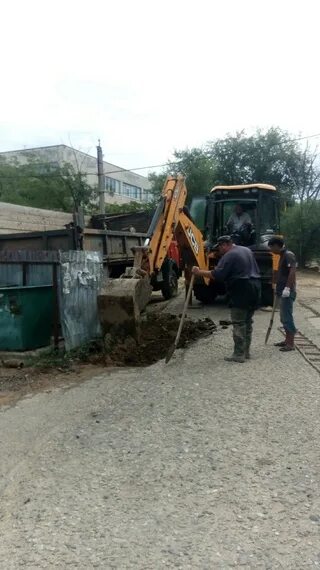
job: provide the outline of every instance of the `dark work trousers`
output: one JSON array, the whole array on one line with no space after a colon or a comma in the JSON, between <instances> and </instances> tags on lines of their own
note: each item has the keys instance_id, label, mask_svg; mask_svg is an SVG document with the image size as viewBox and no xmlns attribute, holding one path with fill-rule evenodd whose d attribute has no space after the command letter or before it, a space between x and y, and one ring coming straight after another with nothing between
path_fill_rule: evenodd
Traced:
<instances>
[{"instance_id":1,"label":"dark work trousers","mask_svg":"<svg viewBox=\"0 0 320 570\"><path fill-rule=\"evenodd\" d=\"M249 355L249 353L251 342L253 326L253 321L254 309L250 308L241 308L231 307L231 318L233 326L234 354L238 356L244 356Z\"/></svg>"}]
</instances>

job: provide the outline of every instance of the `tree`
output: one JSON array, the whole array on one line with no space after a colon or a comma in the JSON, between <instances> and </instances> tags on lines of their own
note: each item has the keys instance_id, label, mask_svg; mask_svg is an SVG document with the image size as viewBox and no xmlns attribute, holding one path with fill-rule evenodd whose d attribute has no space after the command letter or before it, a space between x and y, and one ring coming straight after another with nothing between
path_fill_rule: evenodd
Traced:
<instances>
[{"instance_id":1,"label":"tree","mask_svg":"<svg viewBox=\"0 0 320 570\"><path fill-rule=\"evenodd\" d=\"M155 208L155 202L153 201L144 203L132 201L131 202L122 204L106 204L105 208L106 214L122 214L140 212L152 212Z\"/></svg>"},{"instance_id":2,"label":"tree","mask_svg":"<svg viewBox=\"0 0 320 570\"><path fill-rule=\"evenodd\" d=\"M61 166L45 163L30 156L25 164L20 164L16 161L9 161L0 156L0 200L6 202L27 206L67 211L77 210L81 208L85 211L91 211L96 208L97 189L90 186L87 182L86 177L80 170L76 170L72 165L65 163Z\"/></svg>"},{"instance_id":3,"label":"tree","mask_svg":"<svg viewBox=\"0 0 320 570\"><path fill-rule=\"evenodd\" d=\"M319 198L320 192L320 168L318 146L312 150L308 142L303 150L300 154L296 161L291 167L288 164L288 171L293 183L294 198L300 203L308 202Z\"/></svg>"},{"instance_id":4,"label":"tree","mask_svg":"<svg viewBox=\"0 0 320 570\"><path fill-rule=\"evenodd\" d=\"M290 170L290 175L294 184L294 194L295 202L294 206L288 209L283 215L282 229L286 238L288 246L296 253L300 266L304 267L309 261L315 260L319 261L320 225L319 226L320 206L319 196L320 192L320 174L318 148L312 150L308 143Z\"/></svg>"},{"instance_id":5,"label":"tree","mask_svg":"<svg viewBox=\"0 0 320 570\"><path fill-rule=\"evenodd\" d=\"M301 151L298 144L290 134L278 128L271 128L265 132L259 129L253 134L249 136L243 131L209 143L212 156L216 162L216 184L240 184L260 182L275 185L281 194L284 203L292 200L295 188L294 182L290 173L301 156Z\"/></svg>"},{"instance_id":6,"label":"tree","mask_svg":"<svg viewBox=\"0 0 320 570\"><path fill-rule=\"evenodd\" d=\"M167 175L174 175L183 174L186 178L186 182L188 190L188 203L195 196L206 195L214 185L215 175L215 162L210 155L206 148L192 148L194 149L178 150L174 152L175 161L170 161L165 172L158 175L154 173L149 174L149 179L152 184L152 191L155 196L159 196Z\"/></svg>"},{"instance_id":7,"label":"tree","mask_svg":"<svg viewBox=\"0 0 320 570\"><path fill-rule=\"evenodd\" d=\"M194 148L180 151L176 150L174 154L177 162L171 162L169 167L173 174L182 174L186 176L186 182L188 190L188 196L191 200L193 196L206 195L214 185L216 174L216 166L215 157L211 156L210 149L204 148Z\"/></svg>"},{"instance_id":8,"label":"tree","mask_svg":"<svg viewBox=\"0 0 320 570\"><path fill-rule=\"evenodd\" d=\"M297 143L289 133L278 128L272 128L264 132L260 128L252 135L247 135L244 130L210 142L203 147L175 151L174 156L176 160L169 163L165 171L159 175L152 174L150 178L153 184L153 191L159 194L160 183L167 174L175 174L180 173L185 174L189 200L195 195L206 195L213 186L252 183L259 182L275 185L280 191L283 203L292 203L295 190L295 183L290 173L301 158L301 150Z\"/></svg>"},{"instance_id":9,"label":"tree","mask_svg":"<svg viewBox=\"0 0 320 570\"><path fill-rule=\"evenodd\" d=\"M161 192L167 177L167 173L165 172L158 174L154 172L153 172L148 175L148 178L151 184L151 189L150 191L153 196L154 200L157 200L161 194Z\"/></svg>"},{"instance_id":10,"label":"tree","mask_svg":"<svg viewBox=\"0 0 320 570\"><path fill-rule=\"evenodd\" d=\"M314 260L320 262L320 253L319 249L320 239L320 226L319 222L320 214L320 201L315 200L311 200L303 203L297 203L286 211L282 217L281 232L285 236L286 244L296 255L300 267L304 267L309 262Z\"/></svg>"}]
</instances>

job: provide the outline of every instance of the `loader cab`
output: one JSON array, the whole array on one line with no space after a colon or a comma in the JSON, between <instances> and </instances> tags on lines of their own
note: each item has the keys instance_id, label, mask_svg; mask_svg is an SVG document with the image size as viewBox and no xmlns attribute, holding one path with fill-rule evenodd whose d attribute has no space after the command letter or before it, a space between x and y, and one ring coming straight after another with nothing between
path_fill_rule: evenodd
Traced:
<instances>
[{"instance_id":1,"label":"loader cab","mask_svg":"<svg viewBox=\"0 0 320 570\"><path fill-rule=\"evenodd\" d=\"M250 185L228 186L215 186L207 197L197 197L192 202L190 212L197 225L203 232L205 239L210 243L214 244L219 236L226 234L231 235L235 243L252 248L266 248L268 241L272 235L279 233L279 204L278 193L275 187L267 184L254 184Z\"/></svg>"},{"instance_id":2,"label":"loader cab","mask_svg":"<svg viewBox=\"0 0 320 570\"><path fill-rule=\"evenodd\" d=\"M249 185L226 186L217 186L212 189L208 196L195 198L192 202L190 212L197 226L202 230L208 252L211 252L209 263L210 270L214 268L218 260L216 252L212 251L212 247L216 242L219 236L227 234L231 236L235 244L248 247L253 251L260 270L262 285L262 292L263 304L267 305L272 304L273 299L272 284L272 276L276 261L268 246L268 242L272 235L279 235L279 200L278 193L275 187L267 184L247 184ZM198 299L203 301L203 291L199 289ZM213 283L211 294L212 298L218 293L214 291L215 286ZM206 296L209 292L205 291Z\"/></svg>"}]
</instances>

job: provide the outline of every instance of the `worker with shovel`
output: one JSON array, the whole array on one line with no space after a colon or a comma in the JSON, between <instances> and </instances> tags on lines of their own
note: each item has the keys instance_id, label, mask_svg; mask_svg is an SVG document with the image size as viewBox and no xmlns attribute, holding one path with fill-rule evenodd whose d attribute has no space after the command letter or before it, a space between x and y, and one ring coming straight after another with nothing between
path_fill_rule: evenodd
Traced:
<instances>
[{"instance_id":1,"label":"worker with shovel","mask_svg":"<svg viewBox=\"0 0 320 570\"><path fill-rule=\"evenodd\" d=\"M218 241L215 247L222 257L213 271L201 270L197 266L192 269L193 274L225 282L230 297L231 317L233 328L234 352L230 357L225 357L225 361L243 363L245 360L250 358L250 349L252 333L253 316L255 311L259 306L261 290L260 275L258 267L252 251L246 247L234 245L230 236L221 236Z\"/></svg>"},{"instance_id":2,"label":"worker with shovel","mask_svg":"<svg viewBox=\"0 0 320 570\"><path fill-rule=\"evenodd\" d=\"M293 317L293 304L296 298L296 259L294 254L286 249L283 238L273 237L269 240L268 244L272 253L280 255L279 267L276 276L276 295L280 302L280 319L286 334L285 340L274 344L279 347L281 352L288 352L294 350L294 338L297 331Z\"/></svg>"}]
</instances>

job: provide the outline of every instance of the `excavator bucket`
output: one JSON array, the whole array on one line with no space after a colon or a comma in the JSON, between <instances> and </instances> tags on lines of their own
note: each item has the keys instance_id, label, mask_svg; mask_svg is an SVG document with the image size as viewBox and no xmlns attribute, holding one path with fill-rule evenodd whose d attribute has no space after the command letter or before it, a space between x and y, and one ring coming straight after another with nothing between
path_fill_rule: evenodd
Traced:
<instances>
[{"instance_id":1,"label":"excavator bucket","mask_svg":"<svg viewBox=\"0 0 320 570\"><path fill-rule=\"evenodd\" d=\"M151 297L152 289L148 275L140 278L127 278L111 279L107 280L98 297L98 310L103 333L104 335L110 332L113 334L121 336L130 335L139 340L140 328L140 313L145 308Z\"/></svg>"}]
</instances>

